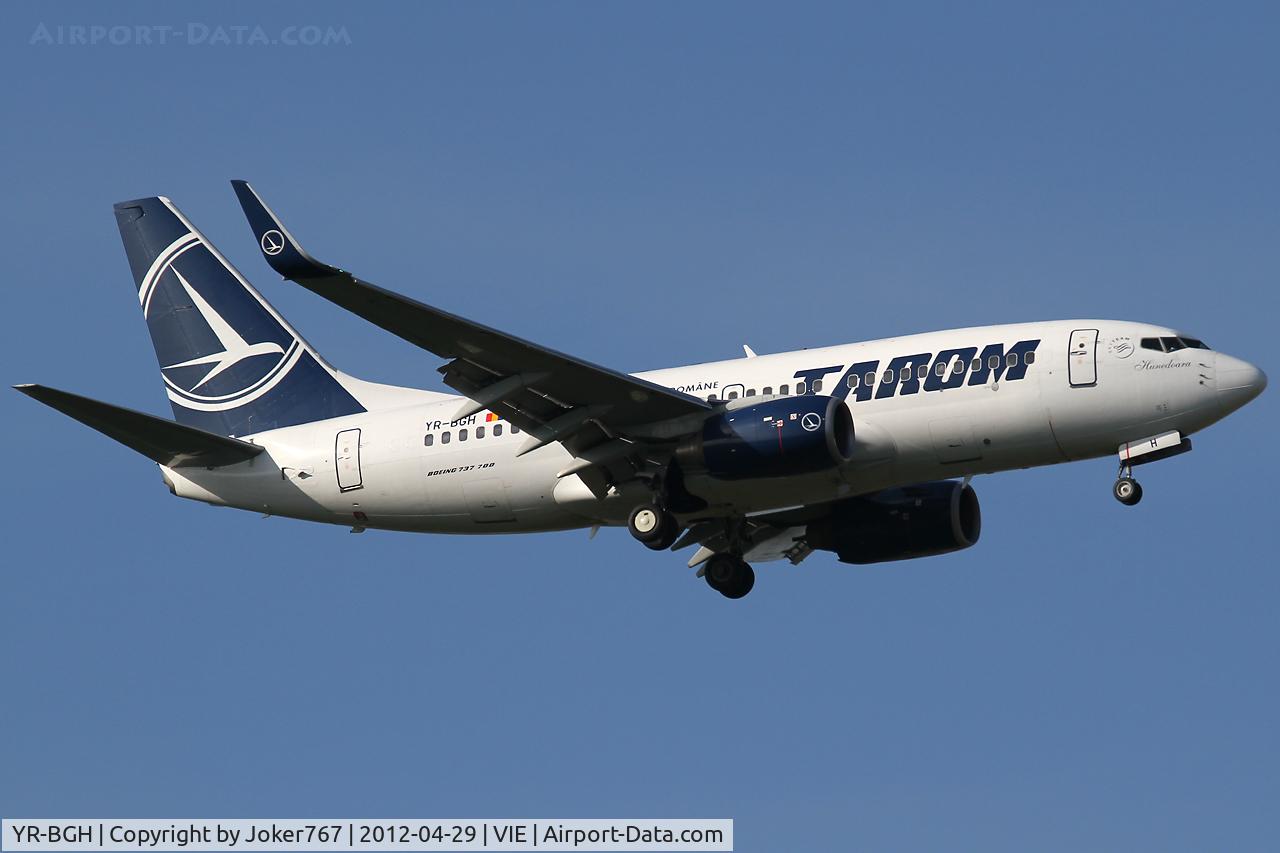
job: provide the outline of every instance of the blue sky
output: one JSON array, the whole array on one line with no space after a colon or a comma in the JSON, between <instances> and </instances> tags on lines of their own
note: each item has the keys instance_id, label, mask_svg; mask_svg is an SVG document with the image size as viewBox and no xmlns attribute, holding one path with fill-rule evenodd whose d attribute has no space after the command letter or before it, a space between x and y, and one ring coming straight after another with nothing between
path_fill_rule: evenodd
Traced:
<instances>
[{"instance_id":1,"label":"blue sky","mask_svg":"<svg viewBox=\"0 0 1280 853\"><path fill-rule=\"evenodd\" d=\"M8 332L0 343L6 383L40 382L168 415L109 205L146 194L168 194L332 362L363 378L436 388L436 359L277 279L261 261L226 180L249 178L316 255L383 285L622 370L734 357L746 341L761 353L965 325L1066 317L1138 318L1177 326L1276 375L1280 198L1280 18L1271 5L907 4L873 7L701 4L0 6L4 180L1 240L8 267ZM985 519L982 543L961 555L876 567L844 566L821 554L797 567L762 565L753 595L730 604L693 579L678 557L651 554L619 531L476 539L350 532L174 501L149 462L13 392L0 395L8 452L0 600L0 812L7 816L734 817L739 850L1271 850L1280 831L1280 755L1274 527L1276 390L1197 438L1195 453L1141 470L1146 500L1130 511L1108 495L1115 467L1107 460L977 479ZM346 27L349 46L30 45L38 24L189 24Z\"/></svg>"}]
</instances>

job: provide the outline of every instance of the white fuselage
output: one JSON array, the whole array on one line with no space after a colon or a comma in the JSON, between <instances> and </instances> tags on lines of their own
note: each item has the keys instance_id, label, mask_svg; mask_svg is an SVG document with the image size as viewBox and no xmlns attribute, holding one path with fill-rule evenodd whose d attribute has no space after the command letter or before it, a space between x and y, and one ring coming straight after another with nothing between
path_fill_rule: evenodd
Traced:
<instances>
[{"instance_id":1,"label":"white fuselage","mask_svg":"<svg viewBox=\"0 0 1280 853\"><path fill-rule=\"evenodd\" d=\"M1174 430L1186 436L1216 421L1252 397L1217 381L1245 363L1203 348L1168 353L1142 348L1139 340L1177 332L1134 322L1079 320L968 328L646 372L637 376L703 398L714 397L734 408L769 393L795 395L800 380L808 393L844 396L852 412L857 442L852 461L836 470L794 477L724 481L705 476L689 478L689 490L710 504L702 515L732 515L821 503L899 485L1112 455L1121 444ZM248 462L216 469L164 468L165 479L179 496L272 514L350 526L444 533L523 532L623 523L642 493L622 489L598 499L576 475L556 477L574 459L556 442L517 457L527 437L484 413L453 421L466 399L433 394L418 403L245 436L267 450ZM1007 360L1019 343L1035 342L1033 359ZM990 370L991 352L1002 352L999 370ZM856 387L848 387L856 364Z\"/></svg>"}]
</instances>

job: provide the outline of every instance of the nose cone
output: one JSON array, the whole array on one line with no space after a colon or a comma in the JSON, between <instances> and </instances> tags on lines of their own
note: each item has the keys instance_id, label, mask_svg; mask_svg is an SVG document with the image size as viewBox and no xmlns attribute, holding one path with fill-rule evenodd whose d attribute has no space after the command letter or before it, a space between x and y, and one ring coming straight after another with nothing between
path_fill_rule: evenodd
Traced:
<instances>
[{"instance_id":1,"label":"nose cone","mask_svg":"<svg viewBox=\"0 0 1280 853\"><path fill-rule=\"evenodd\" d=\"M1258 396L1266 388L1267 380L1265 373L1255 366L1242 360L1219 353L1217 357L1217 384L1219 401L1229 411L1239 408Z\"/></svg>"}]
</instances>

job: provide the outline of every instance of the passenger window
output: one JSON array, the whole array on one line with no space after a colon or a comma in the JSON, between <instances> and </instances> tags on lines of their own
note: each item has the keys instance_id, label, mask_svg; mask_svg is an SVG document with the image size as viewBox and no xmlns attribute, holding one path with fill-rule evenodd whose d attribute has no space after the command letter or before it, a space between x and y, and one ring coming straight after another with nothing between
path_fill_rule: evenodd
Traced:
<instances>
[{"instance_id":1,"label":"passenger window","mask_svg":"<svg viewBox=\"0 0 1280 853\"><path fill-rule=\"evenodd\" d=\"M424 436L424 445L429 447L434 445L434 435L429 433Z\"/></svg>"},{"instance_id":2,"label":"passenger window","mask_svg":"<svg viewBox=\"0 0 1280 853\"><path fill-rule=\"evenodd\" d=\"M752 397L756 396L756 389L750 388L746 390L745 397Z\"/></svg>"},{"instance_id":3,"label":"passenger window","mask_svg":"<svg viewBox=\"0 0 1280 853\"><path fill-rule=\"evenodd\" d=\"M965 370L966 362L962 359L957 359L952 366L952 373L957 374L961 373Z\"/></svg>"},{"instance_id":4,"label":"passenger window","mask_svg":"<svg viewBox=\"0 0 1280 853\"><path fill-rule=\"evenodd\" d=\"M789 394L789 385L784 384L779 387L779 394L784 395L784 396Z\"/></svg>"},{"instance_id":5,"label":"passenger window","mask_svg":"<svg viewBox=\"0 0 1280 853\"><path fill-rule=\"evenodd\" d=\"M1000 360L999 356L993 355L988 358L988 367L993 370L998 369L1000 365Z\"/></svg>"},{"instance_id":6,"label":"passenger window","mask_svg":"<svg viewBox=\"0 0 1280 853\"><path fill-rule=\"evenodd\" d=\"M874 386L876 383L876 374L873 372L867 372L863 378L863 382L868 386Z\"/></svg>"},{"instance_id":7,"label":"passenger window","mask_svg":"<svg viewBox=\"0 0 1280 853\"><path fill-rule=\"evenodd\" d=\"M446 444L450 443L451 439L451 433L448 431L444 431L441 436L441 443Z\"/></svg>"},{"instance_id":8,"label":"passenger window","mask_svg":"<svg viewBox=\"0 0 1280 853\"><path fill-rule=\"evenodd\" d=\"M796 382L796 395L804 395L806 392L806 384L804 381Z\"/></svg>"},{"instance_id":9,"label":"passenger window","mask_svg":"<svg viewBox=\"0 0 1280 853\"><path fill-rule=\"evenodd\" d=\"M503 433L503 424L497 422L493 427L493 437L500 437Z\"/></svg>"},{"instance_id":10,"label":"passenger window","mask_svg":"<svg viewBox=\"0 0 1280 853\"><path fill-rule=\"evenodd\" d=\"M937 377L942 377L945 375L946 370L946 366L943 362L939 361L935 365L934 371Z\"/></svg>"},{"instance_id":11,"label":"passenger window","mask_svg":"<svg viewBox=\"0 0 1280 853\"><path fill-rule=\"evenodd\" d=\"M929 368L927 364L920 364L917 369L917 376L919 379L923 379L927 378L929 372Z\"/></svg>"},{"instance_id":12,"label":"passenger window","mask_svg":"<svg viewBox=\"0 0 1280 853\"><path fill-rule=\"evenodd\" d=\"M468 430L464 428L459 430L459 441L466 441L468 437Z\"/></svg>"},{"instance_id":13,"label":"passenger window","mask_svg":"<svg viewBox=\"0 0 1280 853\"><path fill-rule=\"evenodd\" d=\"M1018 356L1016 352L1012 352L1007 354L1006 358L1006 362L1007 366L1012 367L1016 366L1018 362Z\"/></svg>"},{"instance_id":14,"label":"passenger window","mask_svg":"<svg viewBox=\"0 0 1280 853\"><path fill-rule=\"evenodd\" d=\"M512 423L511 428L511 435L519 434L520 430L518 426Z\"/></svg>"},{"instance_id":15,"label":"passenger window","mask_svg":"<svg viewBox=\"0 0 1280 853\"><path fill-rule=\"evenodd\" d=\"M710 402L715 402L716 398L717 397L713 394L707 396L707 401Z\"/></svg>"},{"instance_id":16,"label":"passenger window","mask_svg":"<svg viewBox=\"0 0 1280 853\"><path fill-rule=\"evenodd\" d=\"M905 382L911 378L912 372L909 367L904 367L900 369L899 377L900 375L900 381Z\"/></svg>"},{"instance_id":17,"label":"passenger window","mask_svg":"<svg viewBox=\"0 0 1280 853\"><path fill-rule=\"evenodd\" d=\"M815 380L812 384L812 393L816 394L821 392L822 388L822 380Z\"/></svg>"},{"instance_id":18,"label":"passenger window","mask_svg":"<svg viewBox=\"0 0 1280 853\"><path fill-rule=\"evenodd\" d=\"M894 372L891 370L885 370L881 378L883 384L889 384L893 382L894 378Z\"/></svg>"},{"instance_id":19,"label":"passenger window","mask_svg":"<svg viewBox=\"0 0 1280 853\"><path fill-rule=\"evenodd\" d=\"M857 388L859 381L859 376L855 374L848 375L846 382L848 389L853 389Z\"/></svg>"},{"instance_id":20,"label":"passenger window","mask_svg":"<svg viewBox=\"0 0 1280 853\"><path fill-rule=\"evenodd\" d=\"M739 395L737 391L731 391L728 395L728 399L731 400L737 399Z\"/></svg>"},{"instance_id":21,"label":"passenger window","mask_svg":"<svg viewBox=\"0 0 1280 853\"><path fill-rule=\"evenodd\" d=\"M485 437L485 433L486 429L484 426L477 426L475 432L475 436L477 439L481 439Z\"/></svg>"},{"instance_id":22,"label":"passenger window","mask_svg":"<svg viewBox=\"0 0 1280 853\"><path fill-rule=\"evenodd\" d=\"M773 391L771 386L765 386L762 390L762 394L765 396L772 396Z\"/></svg>"},{"instance_id":23,"label":"passenger window","mask_svg":"<svg viewBox=\"0 0 1280 853\"><path fill-rule=\"evenodd\" d=\"M1034 364L1035 360L1035 351L1024 353L1023 360L1026 365L1030 365Z\"/></svg>"},{"instance_id":24,"label":"passenger window","mask_svg":"<svg viewBox=\"0 0 1280 853\"><path fill-rule=\"evenodd\" d=\"M971 372L979 372L982 368L982 363L980 358L974 357L971 362L970 366Z\"/></svg>"}]
</instances>

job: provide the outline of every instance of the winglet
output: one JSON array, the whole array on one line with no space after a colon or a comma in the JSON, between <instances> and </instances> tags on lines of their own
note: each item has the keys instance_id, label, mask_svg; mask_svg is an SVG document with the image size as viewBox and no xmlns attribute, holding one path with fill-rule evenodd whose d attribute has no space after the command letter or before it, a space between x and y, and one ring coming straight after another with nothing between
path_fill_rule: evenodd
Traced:
<instances>
[{"instance_id":1,"label":"winglet","mask_svg":"<svg viewBox=\"0 0 1280 853\"><path fill-rule=\"evenodd\" d=\"M742 346L746 357L749 358L755 358L757 355L752 348L748 345L744 343Z\"/></svg>"},{"instance_id":2,"label":"winglet","mask_svg":"<svg viewBox=\"0 0 1280 853\"><path fill-rule=\"evenodd\" d=\"M278 273L287 279L311 278L336 274L338 270L320 262L307 253L246 181L233 179L231 183L266 261Z\"/></svg>"}]
</instances>

